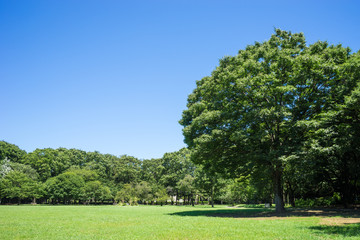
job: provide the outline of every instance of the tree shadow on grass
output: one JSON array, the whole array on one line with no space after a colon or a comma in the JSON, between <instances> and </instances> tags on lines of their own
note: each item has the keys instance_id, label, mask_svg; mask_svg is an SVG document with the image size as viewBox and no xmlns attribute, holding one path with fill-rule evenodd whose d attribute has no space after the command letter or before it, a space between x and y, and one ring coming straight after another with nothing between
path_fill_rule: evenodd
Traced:
<instances>
[{"instance_id":1,"label":"tree shadow on grass","mask_svg":"<svg viewBox=\"0 0 360 240\"><path fill-rule=\"evenodd\" d=\"M191 216L196 217L200 216L213 217L234 218L253 217L269 212L273 212L272 211L271 209L246 209L231 208L227 209L201 210L195 210L185 211L172 213L169 215L180 216Z\"/></svg>"},{"instance_id":2,"label":"tree shadow on grass","mask_svg":"<svg viewBox=\"0 0 360 240\"><path fill-rule=\"evenodd\" d=\"M355 218L360 218L360 210L350 209L289 209L288 208L286 212L278 214L273 209L257 208L230 208L228 209L195 210L185 211L172 213L169 215L180 216L202 216L211 217L234 218L268 218L270 219L275 217L278 219L289 217L332 217Z\"/></svg>"},{"instance_id":3,"label":"tree shadow on grass","mask_svg":"<svg viewBox=\"0 0 360 240\"><path fill-rule=\"evenodd\" d=\"M338 225L334 226L328 225L314 226L309 228L312 230L313 230L322 235L324 234L331 235L340 235L344 237L351 237L360 236L360 223L349 223L351 224Z\"/></svg>"},{"instance_id":4,"label":"tree shadow on grass","mask_svg":"<svg viewBox=\"0 0 360 240\"><path fill-rule=\"evenodd\" d=\"M320 235L339 235L345 237L349 237L360 236L360 210L352 209L287 209L286 213L278 214L273 209L255 208L231 208L227 209L220 209L192 210L172 213L169 215L188 217L197 217L201 216L208 217L231 218L241 218L265 220L281 219L285 219L289 217L317 217L321 218L320 225L308 227L309 229Z\"/></svg>"}]
</instances>

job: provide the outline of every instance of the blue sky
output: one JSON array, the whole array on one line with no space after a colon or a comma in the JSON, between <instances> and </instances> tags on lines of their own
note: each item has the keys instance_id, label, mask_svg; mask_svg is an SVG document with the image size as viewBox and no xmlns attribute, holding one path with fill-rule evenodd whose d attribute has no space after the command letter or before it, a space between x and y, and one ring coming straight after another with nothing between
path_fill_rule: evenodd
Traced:
<instances>
[{"instance_id":1,"label":"blue sky","mask_svg":"<svg viewBox=\"0 0 360 240\"><path fill-rule=\"evenodd\" d=\"M355 51L360 50L360 3L356 1L202 1L170 0L134 1L93 1L89 0L35 1L10 1L0 0L0 81L1 85L0 124L0 139L12 143L29 152L39 148L52 148L65 147L118 155L126 154L144 159L161 157L165 152L177 151L184 146L181 126L177 124L186 105L187 97L195 87L195 81L210 74L217 65L219 59L226 55L236 55L238 51L255 42L269 39L275 27L294 32L304 32L308 43L323 39L333 44L341 43Z\"/></svg>"}]
</instances>

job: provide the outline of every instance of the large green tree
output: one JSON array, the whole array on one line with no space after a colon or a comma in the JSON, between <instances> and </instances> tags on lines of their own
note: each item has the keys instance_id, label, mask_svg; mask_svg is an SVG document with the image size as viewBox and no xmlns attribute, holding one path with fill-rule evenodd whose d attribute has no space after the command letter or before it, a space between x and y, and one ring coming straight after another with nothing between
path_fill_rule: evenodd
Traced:
<instances>
[{"instance_id":1,"label":"large green tree","mask_svg":"<svg viewBox=\"0 0 360 240\"><path fill-rule=\"evenodd\" d=\"M273 185L277 213L284 211L283 192L283 182L284 170L290 160L298 156L305 140L305 127L298 122L303 121L309 121L322 112L332 109L335 102L343 101L345 95L349 93L354 86L353 82L343 77L342 71L345 63L351 59L350 49L331 45L326 42L317 42L307 47L303 33L293 33L276 29L269 41L248 46L233 57L224 57L211 75L197 82L197 87L188 98L188 109L184 111L180 124L184 126L183 132L185 137L185 141L192 150L192 159L197 163L213 167L219 172L235 175L242 175L255 174L254 169L269 169L269 180Z\"/></svg>"}]
</instances>

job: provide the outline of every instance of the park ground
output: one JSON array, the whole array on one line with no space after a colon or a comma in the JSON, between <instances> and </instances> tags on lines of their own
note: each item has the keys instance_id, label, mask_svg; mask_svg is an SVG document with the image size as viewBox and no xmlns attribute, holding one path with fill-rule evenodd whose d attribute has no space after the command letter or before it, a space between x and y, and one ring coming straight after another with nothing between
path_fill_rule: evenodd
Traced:
<instances>
[{"instance_id":1,"label":"park ground","mask_svg":"<svg viewBox=\"0 0 360 240\"><path fill-rule=\"evenodd\" d=\"M355 209L350 210L338 209L287 209L287 213L280 215L275 214L273 209L267 209L257 206L247 206L235 207L217 206L213 208L206 206L127 206L123 207L117 206L75 206L22 205L18 206L0 206L0 239L183 239L299 239L303 240L310 239L360 239L360 211Z\"/></svg>"}]
</instances>

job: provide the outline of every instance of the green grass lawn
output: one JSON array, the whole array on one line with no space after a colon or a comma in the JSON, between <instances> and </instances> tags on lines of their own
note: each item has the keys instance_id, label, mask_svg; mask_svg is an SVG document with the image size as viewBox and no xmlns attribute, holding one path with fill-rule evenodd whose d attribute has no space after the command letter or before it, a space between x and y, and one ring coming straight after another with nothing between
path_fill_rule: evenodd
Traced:
<instances>
[{"instance_id":1,"label":"green grass lawn","mask_svg":"<svg viewBox=\"0 0 360 240\"><path fill-rule=\"evenodd\" d=\"M273 210L258 208L228 208L224 206L218 206L213 209L208 206L193 207L189 206L142 206L130 207L108 206L24 206L0 206L0 239L183 239L299 239L303 240L310 239L360 239L360 224L356 223L336 225L321 225L322 217L314 216L307 217L301 216L292 216L274 217L266 214L262 217L258 217L260 213Z\"/></svg>"}]
</instances>

